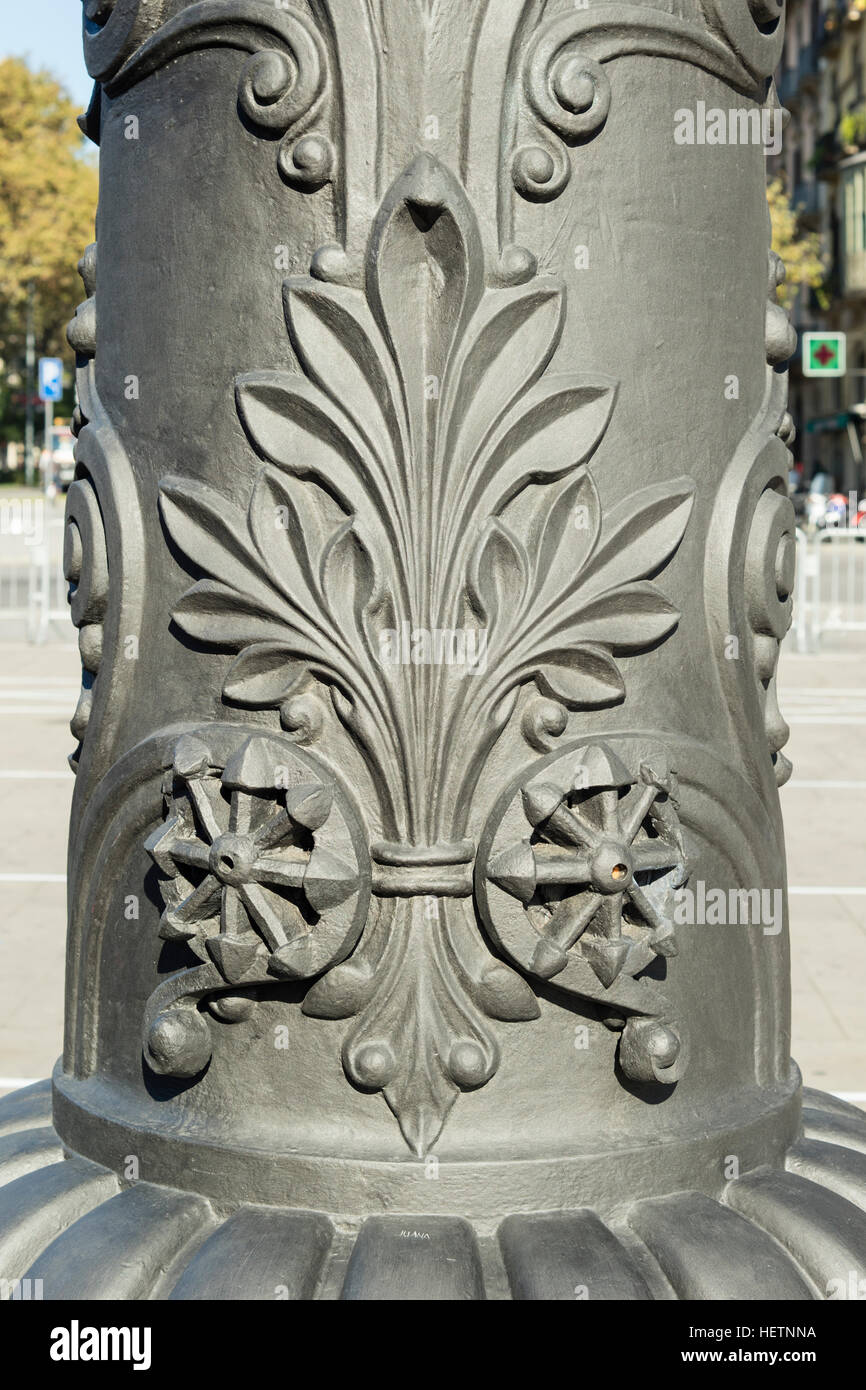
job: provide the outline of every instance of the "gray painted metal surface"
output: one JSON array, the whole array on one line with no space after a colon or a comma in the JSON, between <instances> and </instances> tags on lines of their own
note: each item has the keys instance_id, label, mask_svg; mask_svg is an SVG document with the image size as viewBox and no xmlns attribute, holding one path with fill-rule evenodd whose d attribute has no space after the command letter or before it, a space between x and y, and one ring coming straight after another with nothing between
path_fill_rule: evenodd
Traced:
<instances>
[{"instance_id":1,"label":"gray painted metal surface","mask_svg":"<svg viewBox=\"0 0 866 1390\"><path fill-rule=\"evenodd\" d=\"M13 1136L0 1227L15 1274L43 1279L46 1297L482 1299L825 1297L827 1282L864 1259L863 1115L817 1097L803 1138L799 1076L790 1059L784 848L777 789L790 773L774 685L779 645L790 624L796 528L789 500L785 363L794 341L775 294L782 268L770 252L761 142L693 146L674 137L683 109L772 110L784 6L772 0L574 5L562 0L458 0L318 0L278 7L253 0L87 0L84 50L98 89L85 124L102 153L98 240L81 261L87 297L69 331L79 356L78 476L68 495L66 562L85 675L74 730L66 1049L51 1086L0 1103ZM52 1123L67 1157L36 1137Z\"/></svg>"}]
</instances>

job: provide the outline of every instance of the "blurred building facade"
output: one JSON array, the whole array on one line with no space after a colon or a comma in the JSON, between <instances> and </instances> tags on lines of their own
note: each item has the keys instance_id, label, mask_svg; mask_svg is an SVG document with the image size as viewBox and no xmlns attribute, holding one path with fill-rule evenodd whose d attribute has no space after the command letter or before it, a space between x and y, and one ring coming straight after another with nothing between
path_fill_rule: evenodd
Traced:
<instances>
[{"instance_id":1,"label":"blurred building facade","mask_svg":"<svg viewBox=\"0 0 866 1390\"><path fill-rule=\"evenodd\" d=\"M824 294L803 288L792 311L797 331L832 329L845 331L848 336L848 375L842 379L808 380L802 375L799 351L791 376L791 409L800 435L794 449L807 479L819 470L831 473L839 489L865 494L864 448L866 417L866 0L788 0L788 27L784 59L775 79L780 101L790 114L781 154L769 160L770 174L781 174L803 230L819 231L829 266Z\"/></svg>"}]
</instances>

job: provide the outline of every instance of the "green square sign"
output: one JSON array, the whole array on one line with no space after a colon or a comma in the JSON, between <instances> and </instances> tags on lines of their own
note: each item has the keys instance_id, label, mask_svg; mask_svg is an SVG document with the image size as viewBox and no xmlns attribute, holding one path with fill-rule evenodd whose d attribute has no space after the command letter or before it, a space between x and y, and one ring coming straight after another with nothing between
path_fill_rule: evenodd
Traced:
<instances>
[{"instance_id":1,"label":"green square sign","mask_svg":"<svg viewBox=\"0 0 866 1390\"><path fill-rule=\"evenodd\" d=\"M842 332L805 332L802 339L803 374L807 377L840 377L846 375L846 334Z\"/></svg>"}]
</instances>

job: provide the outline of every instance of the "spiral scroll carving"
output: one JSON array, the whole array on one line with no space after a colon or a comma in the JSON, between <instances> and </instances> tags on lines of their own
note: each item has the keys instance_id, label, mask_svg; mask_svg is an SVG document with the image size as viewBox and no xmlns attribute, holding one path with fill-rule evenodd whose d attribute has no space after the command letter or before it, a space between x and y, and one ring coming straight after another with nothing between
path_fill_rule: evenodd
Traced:
<instances>
[{"instance_id":1,"label":"spiral scroll carving","mask_svg":"<svg viewBox=\"0 0 866 1390\"><path fill-rule=\"evenodd\" d=\"M158 28L162 21L166 0L85 0L83 7L83 41L85 62L90 76L101 83L109 80L123 64Z\"/></svg>"},{"instance_id":2,"label":"spiral scroll carving","mask_svg":"<svg viewBox=\"0 0 866 1390\"><path fill-rule=\"evenodd\" d=\"M781 643L791 626L796 559L795 516L791 500L769 487L760 496L753 518L746 552L745 587L750 625L753 633L755 672L763 694L765 734L773 760L777 784L782 786L791 776L791 762L780 753L789 738L789 729L781 714L777 700L776 675Z\"/></svg>"},{"instance_id":3,"label":"spiral scroll carving","mask_svg":"<svg viewBox=\"0 0 866 1390\"><path fill-rule=\"evenodd\" d=\"M754 100L763 100L767 81L779 61L784 29L784 0L701 0L702 24L639 5L617 3L597 5L555 18L538 29L529 44L523 66L523 91L532 129L531 137L516 139L512 162L512 177L517 191L530 201L551 201L563 191L570 179L571 165L567 148L590 140L602 130L611 107L611 84L604 65L619 57L639 55L670 58L711 72ZM549 140L552 131L562 143Z\"/></svg>"},{"instance_id":4,"label":"spiral scroll carving","mask_svg":"<svg viewBox=\"0 0 866 1390\"><path fill-rule=\"evenodd\" d=\"M709 27L718 33L756 78L769 78L780 61L783 43L786 5L784 0L701 0L702 8Z\"/></svg>"},{"instance_id":5,"label":"spiral scroll carving","mask_svg":"<svg viewBox=\"0 0 866 1390\"><path fill-rule=\"evenodd\" d=\"M89 73L103 84L110 98L135 86L167 63L193 51L215 47L237 48L249 54L239 79L238 101L241 112L257 129L285 135L278 148L278 168L286 183L309 192L331 181L336 157L329 134L313 128L329 85L328 60L322 36L305 15L294 7L269 5L262 0L200 0L165 20L166 0L86 0L84 24L85 48Z\"/></svg>"},{"instance_id":6,"label":"spiral scroll carving","mask_svg":"<svg viewBox=\"0 0 866 1390\"><path fill-rule=\"evenodd\" d=\"M64 573L70 587L69 598L72 620L79 633L79 646L82 664L82 690L70 726L73 736L79 740L83 739L92 711L94 682L101 664L103 645L103 623L108 602L109 582L105 532L96 494L88 479L78 479L70 486L67 498L64 552Z\"/></svg>"}]
</instances>

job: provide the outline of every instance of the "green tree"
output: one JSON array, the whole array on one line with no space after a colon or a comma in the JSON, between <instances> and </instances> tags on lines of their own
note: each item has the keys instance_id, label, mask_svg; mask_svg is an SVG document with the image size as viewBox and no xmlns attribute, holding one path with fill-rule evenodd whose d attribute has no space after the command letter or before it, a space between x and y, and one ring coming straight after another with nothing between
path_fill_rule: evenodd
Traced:
<instances>
[{"instance_id":1,"label":"green tree","mask_svg":"<svg viewBox=\"0 0 866 1390\"><path fill-rule=\"evenodd\" d=\"M4 378L11 370L23 375L28 294L32 285L33 314L37 354L61 355L72 365L73 355L65 340L65 326L84 294L75 266L86 244L93 239L98 180L95 157L89 151L77 124L78 109L62 86L45 71L33 71L19 58L0 59L0 349Z\"/></svg>"},{"instance_id":2,"label":"green tree","mask_svg":"<svg viewBox=\"0 0 866 1390\"><path fill-rule=\"evenodd\" d=\"M817 233L805 231L800 227L797 208L791 205L782 178L775 178L769 182L767 193L772 227L772 246L787 268L787 279L778 292L779 303L790 309L802 286L815 290L821 301L828 267L822 251L821 238Z\"/></svg>"}]
</instances>

